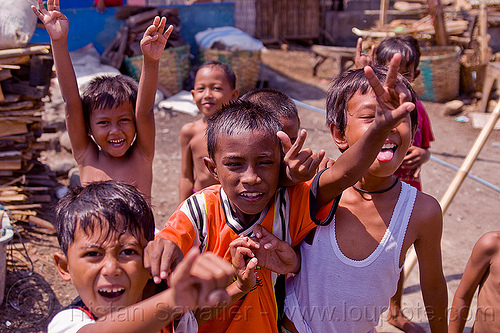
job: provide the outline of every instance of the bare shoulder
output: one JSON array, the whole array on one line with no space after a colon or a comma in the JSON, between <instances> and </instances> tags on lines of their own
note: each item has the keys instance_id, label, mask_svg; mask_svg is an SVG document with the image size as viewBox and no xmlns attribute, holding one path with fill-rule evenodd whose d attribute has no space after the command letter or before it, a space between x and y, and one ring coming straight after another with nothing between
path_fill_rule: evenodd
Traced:
<instances>
[{"instance_id":1,"label":"bare shoulder","mask_svg":"<svg viewBox=\"0 0 500 333\"><path fill-rule=\"evenodd\" d=\"M192 137L196 134L200 132L200 130L205 130L206 126L201 119L195 121L184 124L181 128L181 132L180 133L181 137Z\"/></svg>"},{"instance_id":2,"label":"bare shoulder","mask_svg":"<svg viewBox=\"0 0 500 333\"><path fill-rule=\"evenodd\" d=\"M482 255L492 257L500 254L500 231L491 231L481 236L477 242L474 247L474 252L480 252Z\"/></svg>"},{"instance_id":3,"label":"bare shoulder","mask_svg":"<svg viewBox=\"0 0 500 333\"><path fill-rule=\"evenodd\" d=\"M433 196L426 194L422 192L417 192L417 196L415 202L413 212L412 214L417 217L420 222L425 224L428 223L432 223L437 220L442 221L442 212L441 207L438 201Z\"/></svg>"}]
</instances>

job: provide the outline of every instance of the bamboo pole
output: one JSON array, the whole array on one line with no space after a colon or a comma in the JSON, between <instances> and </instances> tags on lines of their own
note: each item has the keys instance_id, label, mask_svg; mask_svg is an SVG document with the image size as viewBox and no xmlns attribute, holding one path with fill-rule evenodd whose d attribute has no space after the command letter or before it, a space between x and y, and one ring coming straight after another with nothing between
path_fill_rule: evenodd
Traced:
<instances>
[{"instance_id":1,"label":"bamboo pole","mask_svg":"<svg viewBox=\"0 0 500 333\"><path fill-rule=\"evenodd\" d=\"M493 129L500 115L500 100L499 100L488 121L478 136L475 142L445 193L444 194L440 202L441 208L444 215L453 199L477 158ZM408 253L404 266L404 275L408 277L417 262L417 257L414 248Z\"/></svg>"}]
</instances>

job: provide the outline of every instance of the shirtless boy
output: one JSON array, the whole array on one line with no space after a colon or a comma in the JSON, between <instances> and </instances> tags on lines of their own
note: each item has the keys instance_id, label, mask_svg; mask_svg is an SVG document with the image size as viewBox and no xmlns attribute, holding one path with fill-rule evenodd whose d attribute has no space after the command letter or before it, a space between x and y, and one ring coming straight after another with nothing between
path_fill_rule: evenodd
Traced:
<instances>
[{"instance_id":1,"label":"shirtless boy","mask_svg":"<svg viewBox=\"0 0 500 333\"><path fill-rule=\"evenodd\" d=\"M500 231L493 231L485 234L478 240L473 249L460 283L455 293L450 313L449 324L449 333L462 333L468 317L470 304L477 288L479 287L479 291L477 299L477 310L473 327L473 333L495 333L500 332L500 327L498 323L498 318L500 314Z\"/></svg>"},{"instance_id":2,"label":"shirtless boy","mask_svg":"<svg viewBox=\"0 0 500 333\"><path fill-rule=\"evenodd\" d=\"M201 66L198 70L195 79L194 89L191 91L193 99L199 110L203 114L203 118L193 122L185 124L181 129L180 137L182 158L181 167L181 174L179 184L179 199L181 203L195 192L207 187L218 183L205 167L204 158L208 157L207 144L205 134L208 119L223 105L238 98L238 91L236 88L236 78L232 69L226 64L214 61L209 61Z\"/></svg>"},{"instance_id":3,"label":"shirtless boy","mask_svg":"<svg viewBox=\"0 0 500 333\"><path fill-rule=\"evenodd\" d=\"M164 32L167 18L156 17L152 25L148 27L141 41L141 47L143 54L143 62L141 78L138 89L136 82L131 78L121 75L115 77L103 76L91 81L81 97L79 91L67 44L67 38L69 25L67 17L61 13L58 0L48 0L46 10L42 0L38 0L39 9L32 5L32 10L43 23L50 36L56 71L62 95L66 105L66 124L74 157L79 167L81 184L85 185L91 182L111 179L125 182L135 186L149 198L151 194L152 178L153 174L152 167L155 148L155 125L153 108L158 79L159 60L173 27L171 26Z\"/></svg>"}]
</instances>

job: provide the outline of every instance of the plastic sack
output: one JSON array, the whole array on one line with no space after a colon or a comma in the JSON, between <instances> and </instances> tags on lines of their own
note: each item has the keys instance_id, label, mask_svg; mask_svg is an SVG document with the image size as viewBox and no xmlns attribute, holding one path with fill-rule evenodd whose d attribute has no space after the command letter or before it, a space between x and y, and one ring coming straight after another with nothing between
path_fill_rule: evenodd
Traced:
<instances>
[{"instance_id":1,"label":"plastic sack","mask_svg":"<svg viewBox=\"0 0 500 333\"><path fill-rule=\"evenodd\" d=\"M198 46L202 48L210 49L215 42L221 43L225 45L227 50L232 51L259 51L264 47L263 43L241 30L237 28L229 26L212 28L199 32L195 34L195 40Z\"/></svg>"},{"instance_id":2,"label":"plastic sack","mask_svg":"<svg viewBox=\"0 0 500 333\"><path fill-rule=\"evenodd\" d=\"M36 26L37 19L30 7L32 5L38 6L36 0L0 0L0 49L13 48L26 46L32 37Z\"/></svg>"}]
</instances>

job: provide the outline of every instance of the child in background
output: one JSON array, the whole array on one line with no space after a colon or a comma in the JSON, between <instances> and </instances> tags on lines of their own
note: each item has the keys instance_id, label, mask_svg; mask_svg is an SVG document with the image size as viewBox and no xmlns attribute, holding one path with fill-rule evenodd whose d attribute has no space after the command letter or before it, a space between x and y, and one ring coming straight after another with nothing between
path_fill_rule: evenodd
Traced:
<instances>
[{"instance_id":1,"label":"child in background","mask_svg":"<svg viewBox=\"0 0 500 333\"><path fill-rule=\"evenodd\" d=\"M194 310L198 306L212 306L228 298L225 288L232 280L234 272L230 265L213 254L207 253L200 255L196 249L189 253L172 274L170 281L170 288L146 299L143 292L150 275L143 265L143 250L147 242L153 239L155 226L153 214L145 197L133 185L112 181L92 182L87 187L77 187L60 200L56 209L56 218L59 244L63 253L55 253L54 258L61 277L66 281L71 281L80 296L68 307L59 312L48 325L48 332L158 332L179 319L175 332L196 332L197 324L190 310Z\"/></svg>"},{"instance_id":2,"label":"child in background","mask_svg":"<svg viewBox=\"0 0 500 333\"><path fill-rule=\"evenodd\" d=\"M295 102L286 94L278 90L270 88L254 89L246 93L239 99L243 100L247 100L251 102L275 112L278 116L282 125L282 131L288 135L292 144L297 140L299 134L300 124L300 120ZM324 156L318 168L320 170L331 166L335 161L325 156ZM311 170L314 172L309 175L304 175L305 180L311 179L315 174L317 170ZM287 185L287 180L282 177L283 183L280 185Z\"/></svg>"},{"instance_id":3,"label":"child in background","mask_svg":"<svg viewBox=\"0 0 500 333\"><path fill-rule=\"evenodd\" d=\"M145 260L152 260L151 269L153 277L166 278L172 256L168 248L163 245L168 239L179 245L185 254L191 247L198 247L203 251L211 251L231 261L230 243L242 236L252 236L258 224L269 233L294 246L316 225L311 216L319 222L330 215L334 199L364 173L375 159L392 128L405 118L414 105L410 103L403 103L406 90L400 85L383 87L373 73L368 71L368 75L379 97L387 102L377 113L368 130L349 151L342 155L332 167L324 171L316 187L312 188L310 183L302 183L288 187L278 186L282 161L300 159L302 146L306 137L305 131L301 132L293 146L285 133L280 131L281 125L276 113L247 101L237 101L225 106L208 121L207 136L209 157L204 160L211 173L221 184L205 188L182 203L166 224L164 228L148 246L155 250L145 251ZM200 332L277 332L277 307L273 285L274 266L251 268L255 268L256 282L250 291L240 287L250 285L238 280L227 289L234 303L231 307L222 309L220 315L212 317L210 313L199 313L199 323L208 322L200 327ZM301 162L310 166L310 170L316 170L325 153L311 155ZM255 261L249 260L247 265L255 265ZM282 159L282 144L286 154Z\"/></svg>"},{"instance_id":4,"label":"child in background","mask_svg":"<svg viewBox=\"0 0 500 333\"><path fill-rule=\"evenodd\" d=\"M399 72L412 83L421 74L418 67L421 54L419 45L417 40L410 35L385 38L377 47L375 51L372 47L369 57L362 57L360 52L362 39L358 39L357 56L357 66L363 63L370 62L375 53L374 61L376 65L387 66L395 53L400 53L402 56L402 63ZM409 150L401 165L395 173L396 177L422 191L420 175L422 165L430 160L430 144L434 139L429 118L423 105L418 99L416 103L418 115L418 125L417 130L414 136L412 145ZM425 332L423 328L409 321L404 315L401 309L401 304L404 281L404 272L401 272L398 288L396 294L391 299L388 317L389 323L406 332L411 332L420 333Z\"/></svg>"},{"instance_id":5,"label":"child in background","mask_svg":"<svg viewBox=\"0 0 500 333\"><path fill-rule=\"evenodd\" d=\"M276 112L277 113L282 124L282 130L287 134L290 139L292 144L296 141L299 133L300 125L300 121L296 105L290 97L281 91L270 88L263 88L261 89L255 89L244 94L240 99L249 101L260 106Z\"/></svg>"},{"instance_id":6,"label":"child in background","mask_svg":"<svg viewBox=\"0 0 500 333\"><path fill-rule=\"evenodd\" d=\"M485 234L478 240L473 249L470 257L464 271L462 278L454 296L450 313L449 324L449 333L462 333L468 317L469 309L471 302L476 290L479 285L479 291L477 299L477 311L475 314L475 320L472 331L476 333L495 333L500 332L500 327L498 324L498 315L500 312L500 231L493 231Z\"/></svg>"},{"instance_id":7,"label":"child in background","mask_svg":"<svg viewBox=\"0 0 500 333\"><path fill-rule=\"evenodd\" d=\"M152 166L155 148L155 125L153 108L158 79L159 60L172 29L172 25L165 31L166 19L156 17L152 25L148 27L141 41L141 48L143 52L143 62L141 78L138 89L136 82L131 78L121 75L115 77L103 76L92 80L81 97L79 91L67 44L68 18L60 12L59 1L48 0L46 10L42 0L38 0L38 11L35 6L30 7L42 22L50 36L56 71L62 95L66 105L66 124L74 157L78 165L82 186L91 182L112 179L132 184L150 198L153 172Z\"/></svg>"},{"instance_id":8,"label":"child in background","mask_svg":"<svg viewBox=\"0 0 500 333\"><path fill-rule=\"evenodd\" d=\"M217 184L217 182L208 171L205 166L203 159L208 156L205 132L207 125L207 120L219 109L225 104L238 98L238 91L236 88L236 78L232 69L227 65L223 63L215 61L209 61L200 66L196 74L194 88L191 92L195 103L202 114L203 118L193 122L185 124L181 129L180 137L182 158L181 167L181 174L179 184L179 195L180 203L196 192L211 185Z\"/></svg>"},{"instance_id":9,"label":"child in background","mask_svg":"<svg viewBox=\"0 0 500 333\"><path fill-rule=\"evenodd\" d=\"M301 268L299 273L287 281L286 288L284 328L292 332L373 332L389 300L396 290L406 251L413 244L418 255L422 291L432 332L446 332L447 289L442 269L440 241L442 229L442 215L438 202L433 198L400 181L393 175L406 155L417 126L417 111L413 110L403 121L393 127L375 161L357 183L343 192L332 223L318 227L310 233L300 245ZM389 87L396 82L403 83L412 92L409 82L397 74L397 67L391 62L388 73L386 67L365 67L365 74L361 69L344 73L335 79L327 95L327 119L334 141L343 153L338 160L354 146L370 127L377 114L387 101L379 97L378 88L373 86L366 72L375 71L375 75ZM320 172L313 182L322 178ZM396 54L393 61L401 56Z\"/></svg>"}]
</instances>

